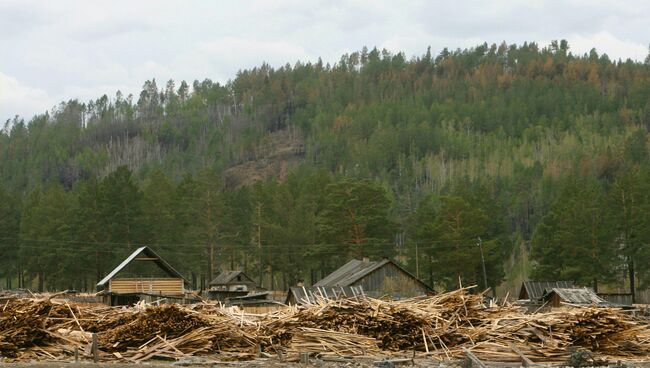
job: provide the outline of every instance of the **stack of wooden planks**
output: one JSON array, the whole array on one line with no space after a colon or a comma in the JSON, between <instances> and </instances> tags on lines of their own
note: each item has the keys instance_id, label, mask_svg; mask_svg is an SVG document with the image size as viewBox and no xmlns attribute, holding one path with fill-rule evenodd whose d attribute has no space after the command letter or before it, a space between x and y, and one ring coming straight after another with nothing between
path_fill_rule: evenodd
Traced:
<instances>
[{"instance_id":1,"label":"stack of wooden planks","mask_svg":"<svg viewBox=\"0 0 650 368\"><path fill-rule=\"evenodd\" d=\"M433 296L396 301L360 298L333 301L321 300L308 306L291 307L268 314L252 315L235 308L226 308L213 304L148 306L141 304L131 307L97 307L77 305L55 297L33 297L29 299L7 299L0 304L0 356L12 360L68 360L77 355L82 358L106 361L115 360L138 362L154 358L165 359L183 359L190 356L211 354L220 360L253 359L261 355L280 356L290 360L307 353L324 357L378 357L413 356L414 352L429 359L456 359L471 354L473 358L494 362L565 363L578 351L587 351L612 360L650 359L650 329L646 321L634 318L618 309L597 307L564 308L542 313L529 314L514 305L486 305L482 295L461 289Z\"/></svg>"},{"instance_id":2,"label":"stack of wooden planks","mask_svg":"<svg viewBox=\"0 0 650 368\"><path fill-rule=\"evenodd\" d=\"M270 347L291 346L293 334L305 328L314 328L373 337L384 354L417 350L430 357L444 359L463 357L468 349L481 359L503 362L566 362L574 351L584 349L615 358L633 359L637 357L650 358L650 331L646 322L634 319L618 309L594 307L569 308L542 313L529 314L519 307L507 304L503 305L485 306L482 295L468 293L466 288L430 297L395 301L371 299L332 301L322 300L304 308L294 309L281 316L276 315L264 324L262 342Z\"/></svg>"},{"instance_id":3,"label":"stack of wooden planks","mask_svg":"<svg viewBox=\"0 0 650 368\"><path fill-rule=\"evenodd\" d=\"M380 356L382 353L378 346L377 340L373 338L361 335L338 332L313 328L299 328L293 335L287 353L295 358L301 353L314 353L323 356L343 356L348 357L371 356Z\"/></svg>"}]
</instances>

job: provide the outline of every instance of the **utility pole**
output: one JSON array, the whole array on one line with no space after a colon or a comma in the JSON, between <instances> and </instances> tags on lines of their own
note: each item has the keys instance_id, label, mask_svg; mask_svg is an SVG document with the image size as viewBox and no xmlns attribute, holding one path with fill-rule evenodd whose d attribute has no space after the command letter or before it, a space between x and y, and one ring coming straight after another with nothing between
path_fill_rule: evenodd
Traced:
<instances>
[{"instance_id":1,"label":"utility pole","mask_svg":"<svg viewBox=\"0 0 650 368\"><path fill-rule=\"evenodd\" d=\"M487 290L488 289L487 276L485 263L483 250L482 245L482 240L479 236L477 239L478 239L477 245L479 248L481 257L483 273L485 290Z\"/></svg>"},{"instance_id":2,"label":"utility pole","mask_svg":"<svg viewBox=\"0 0 650 368\"><path fill-rule=\"evenodd\" d=\"M416 278L420 279L419 278L419 264L418 247L418 243L416 240L415 245L415 251L416 269Z\"/></svg>"},{"instance_id":3,"label":"utility pole","mask_svg":"<svg viewBox=\"0 0 650 368\"><path fill-rule=\"evenodd\" d=\"M262 256L261 233L261 204L262 203L258 202L257 207L257 243L259 259L259 285L263 285L262 280L263 282L263 269L262 260L263 260Z\"/></svg>"}]
</instances>

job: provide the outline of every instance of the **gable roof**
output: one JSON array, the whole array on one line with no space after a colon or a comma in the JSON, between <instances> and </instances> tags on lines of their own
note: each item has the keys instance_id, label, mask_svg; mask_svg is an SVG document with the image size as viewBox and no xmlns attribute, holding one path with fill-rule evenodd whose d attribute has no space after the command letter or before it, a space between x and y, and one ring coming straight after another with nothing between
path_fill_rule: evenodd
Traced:
<instances>
[{"instance_id":1,"label":"gable roof","mask_svg":"<svg viewBox=\"0 0 650 368\"><path fill-rule=\"evenodd\" d=\"M351 285L378 269L388 264L391 264L405 274L414 279L428 290L432 290L430 287L420 280L396 263L389 259L385 258L380 261L365 261L353 259L321 280L313 285L319 287L325 286L332 287L332 286L343 287Z\"/></svg>"},{"instance_id":2,"label":"gable roof","mask_svg":"<svg viewBox=\"0 0 650 368\"><path fill-rule=\"evenodd\" d=\"M124 268L140 255L143 255L149 258L152 258L152 261L156 263L156 265L170 276L176 278L181 278L187 286L192 284L187 280L177 271L150 248L146 246L137 249L132 253L121 263L99 282L98 281L97 286L103 287Z\"/></svg>"},{"instance_id":3,"label":"gable roof","mask_svg":"<svg viewBox=\"0 0 650 368\"><path fill-rule=\"evenodd\" d=\"M314 286L348 286L378 268L390 262L389 260L385 259L381 261L375 262L352 259L347 263L331 273L321 280L314 284Z\"/></svg>"},{"instance_id":4,"label":"gable roof","mask_svg":"<svg viewBox=\"0 0 650 368\"><path fill-rule=\"evenodd\" d=\"M241 275L245 279L241 281L236 281L236 283L244 283L255 284L255 282L242 271L224 271L211 281L210 281L209 285L222 285L231 283L237 276Z\"/></svg>"},{"instance_id":5,"label":"gable roof","mask_svg":"<svg viewBox=\"0 0 650 368\"><path fill-rule=\"evenodd\" d=\"M519 299L524 299L537 300L541 299L544 295L546 290L550 290L554 288L575 288L573 281L524 281L520 290Z\"/></svg>"},{"instance_id":6,"label":"gable roof","mask_svg":"<svg viewBox=\"0 0 650 368\"><path fill-rule=\"evenodd\" d=\"M592 290L588 288L551 288L553 289L547 290L544 297L547 298L553 294L557 294L561 300L567 303L572 304L608 304L608 302L601 298Z\"/></svg>"},{"instance_id":7,"label":"gable roof","mask_svg":"<svg viewBox=\"0 0 650 368\"><path fill-rule=\"evenodd\" d=\"M314 286L312 287L291 287L287 295L285 304L290 304L292 295L298 305L313 304L318 303L318 300L336 300L348 298L366 297L362 286L338 286L320 287Z\"/></svg>"}]
</instances>

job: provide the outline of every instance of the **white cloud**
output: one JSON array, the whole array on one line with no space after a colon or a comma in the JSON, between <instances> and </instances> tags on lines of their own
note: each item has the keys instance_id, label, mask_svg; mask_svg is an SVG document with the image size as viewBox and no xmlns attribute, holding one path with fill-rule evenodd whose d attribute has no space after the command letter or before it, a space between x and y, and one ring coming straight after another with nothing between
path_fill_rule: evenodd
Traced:
<instances>
[{"instance_id":1,"label":"white cloud","mask_svg":"<svg viewBox=\"0 0 650 368\"><path fill-rule=\"evenodd\" d=\"M618 58L625 60L628 58L635 60L643 60L648 53L648 49L641 44L630 41L620 39L608 32L599 32L599 33L588 35L575 35L567 37L570 46L573 53L580 54L588 53L592 48L596 48L599 54L607 53L610 58Z\"/></svg>"},{"instance_id":2,"label":"white cloud","mask_svg":"<svg viewBox=\"0 0 650 368\"><path fill-rule=\"evenodd\" d=\"M194 49L175 60L173 64L180 69L184 65L191 66L192 70L203 72L204 74L195 78L216 76L216 79L224 81L233 77L238 70L258 66L265 62L274 66L282 66L288 63L293 64L299 60L308 60L314 58L314 55L310 55L306 50L298 45L285 41L269 41L239 37L225 37L212 41L199 43Z\"/></svg>"},{"instance_id":3,"label":"white cloud","mask_svg":"<svg viewBox=\"0 0 650 368\"><path fill-rule=\"evenodd\" d=\"M46 2L34 0L0 0L0 21L4 30L0 35L4 52L0 69L4 73L3 84L22 92L0 95L0 119L10 118L17 113L27 116L44 111L59 101L78 98L84 101L106 94L112 97L118 88L137 97L144 80L155 78L162 86L167 79L190 81L207 78L223 82L234 77L239 69L259 66L263 61L275 66L320 58L331 63L338 61L341 54L359 50L364 46L386 48L394 52L404 51L407 57L423 54L430 45L434 54L446 47L453 49L474 46L485 41L489 43L535 41L543 45L554 39L567 39L575 53L587 52L593 47L615 59L629 57L642 61L647 53L647 26L650 22L650 3L642 0L574 0L552 1L504 0L445 3L424 1L318 0L311 1L289 0L237 2L231 1L116 0L102 3L77 0Z\"/></svg>"},{"instance_id":4,"label":"white cloud","mask_svg":"<svg viewBox=\"0 0 650 368\"><path fill-rule=\"evenodd\" d=\"M54 105L54 101L50 97L44 90L27 86L21 83L15 78L0 72L0 117L2 117L2 123L8 119L12 118L16 115L26 116L28 117L39 111L44 112L50 107Z\"/></svg>"}]
</instances>

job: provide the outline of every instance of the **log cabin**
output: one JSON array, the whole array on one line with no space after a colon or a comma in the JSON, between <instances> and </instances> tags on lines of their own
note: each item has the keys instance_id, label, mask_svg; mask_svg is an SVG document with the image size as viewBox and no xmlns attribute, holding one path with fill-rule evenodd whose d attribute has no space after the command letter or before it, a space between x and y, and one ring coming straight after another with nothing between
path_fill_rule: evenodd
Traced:
<instances>
[{"instance_id":1,"label":"log cabin","mask_svg":"<svg viewBox=\"0 0 650 368\"><path fill-rule=\"evenodd\" d=\"M114 305L130 304L138 301L147 295L146 300L158 297L176 301L183 300L186 292L192 289L191 283L149 247L145 246L137 249L100 281L97 285L98 290L103 290L103 294L107 296L107 304ZM129 272L130 265L136 266ZM136 267L144 264L150 267ZM147 272L140 271L148 268Z\"/></svg>"}]
</instances>

